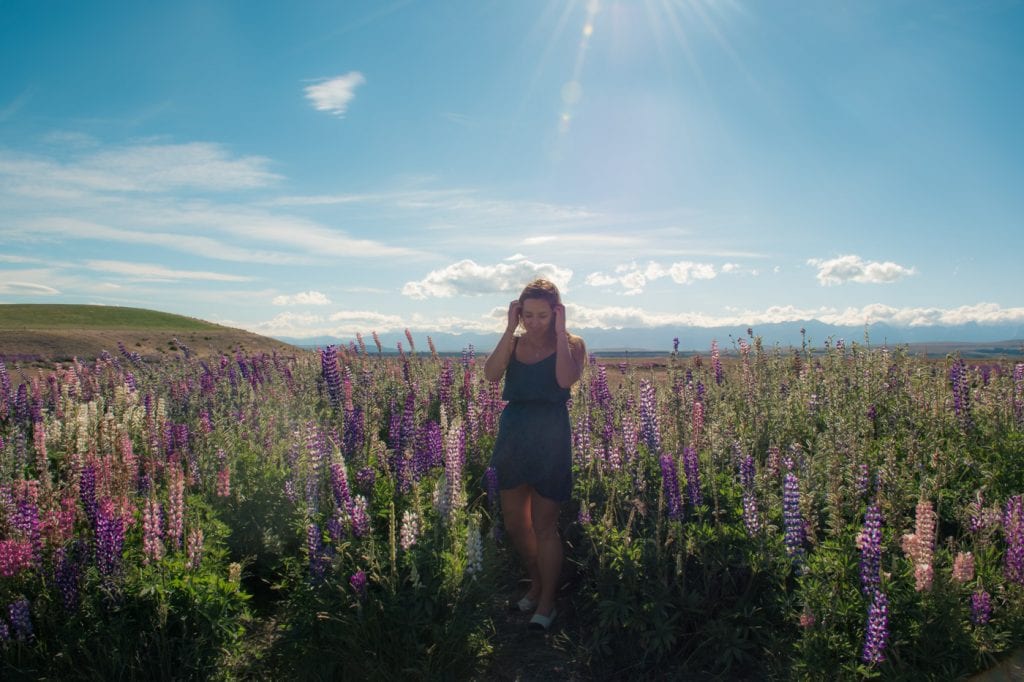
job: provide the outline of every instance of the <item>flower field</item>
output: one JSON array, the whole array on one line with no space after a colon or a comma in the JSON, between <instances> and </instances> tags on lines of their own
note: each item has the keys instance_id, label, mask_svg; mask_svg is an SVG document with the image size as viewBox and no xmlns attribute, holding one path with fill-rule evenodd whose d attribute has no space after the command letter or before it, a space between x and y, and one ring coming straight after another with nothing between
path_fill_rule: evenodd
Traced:
<instances>
[{"instance_id":1,"label":"flower field","mask_svg":"<svg viewBox=\"0 0 1024 682\"><path fill-rule=\"evenodd\" d=\"M487 679L503 641L494 621L493 595L514 583L520 572L502 533L495 481L487 465L501 410L500 385L487 382L472 347L457 358L419 351L410 343L395 356L359 342L292 357L261 354L199 358L181 344L179 357L152 365L126 349L31 376L0 362L0 672L4 679ZM799 348L765 348L751 332L726 359L713 346L706 355L669 355L667 370L594 358L572 394L575 494L564 512L568 609L556 632L536 645L560 647L584 679L958 679L987 668L1024 643L1024 363L924 360L897 349L838 341Z\"/></svg>"}]
</instances>

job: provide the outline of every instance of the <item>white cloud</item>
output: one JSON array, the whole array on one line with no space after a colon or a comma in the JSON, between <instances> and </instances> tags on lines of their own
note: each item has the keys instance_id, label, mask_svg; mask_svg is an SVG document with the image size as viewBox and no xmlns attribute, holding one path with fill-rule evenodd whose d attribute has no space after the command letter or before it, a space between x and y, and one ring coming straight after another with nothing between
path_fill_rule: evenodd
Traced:
<instances>
[{"instance_id":1,"label":"white cloud","mask_svg":"<svg viewBox=\"0 0 1024 682\"><path fill-rule=\"evenodd\" d=\"M344 115L355 94L355 88L366 82L365 78L359 71L352 71L343 75L323 81L305 88L306 97L313 103L314 108L320 111L326 111L339 117Z\"/></svg>"},{"instance_id":2,"label":"white cloud","mask_svg":"<svg viewBox=\"0 0 1024 682\"><path fill-rule=\"evenodd\" d=\"M447 298L459 295L483 295L504 292L511 292L518 295L525 284L536 278L548 279L561 289L565 289L572 276L572 271L549 263L534 263L524 258L491 265L481 265L468 258L438 270L431 271L423 280L406 282L401 293L414 299Z\"/></svg>"},{"instance_id":3,"label":"white cloud","mask_svg":"<svg viewBox=\"0 0 1024 682\"><path fill-rule=\"evenodd\" d=\"M272 300L272 304L277 306L300 305L328 305L332 302L326 295L320 292L312 291L302 292L292 295L281 295L277 296Z\"/></svg>"},{"instance_id":4,"label":"white cloud","mask_svg":"<svg viewBox=\"0 0 1024 682\"><path fill-rule=\"evenodd\" d=\"M252 277L225 274L211 272L188 270L174 270L161 265L121 261L99 260L91 260L86 262L86 267L93 270L115 273L143 281L169 281L192 280L236 282L253 281Z\"/></svg>"},{"instance_id":5,"label":"white cloud","mask_svg":"<svg viewBox=\"0 0 1024 682\"><path fill-rule=\"evenodd\" d=\"M23 296L21 295L60 295L60 291L52 287L36 283L15 281L0 281L0 294Z\"/></svg>"},{"instance_id":6,"label":"white cloud","mask_svg":"<svg viewBox=\"0 0 1024 682\"><path fill-rule=\"evenodd\" d=\"M616 266L614 275L597 272L589 274L585 280L586 285L602 287L618 284L623 288L623 294L628 296L639 295L643 292L648 282L666 277L678 284L689 284L698 280L714 279L717 274L712 264L687 261L678 261L667 266L651 261L643 266L633 263Z\"/></svg>"},{"instance_id":7,"label":"white cloud","mask_svg":"<svg viewBox=\"0 0 1024 682\"><path fill-rule=\"evenodd\" d=\"M855 255L844 255L830 260L812 259L808 260L808 264L819 269L816 276L822 286L839 285L849 281L860 283L889 283L894 282L904 277L916 274L915 268L908 268L892 262L884 262L866 261Z\"/></svg>"},{"instance_id":8,"label":"white cloud","mask_svg":"<svg viewBox=\"0 0 1024 682\"><path fill-rule=\"evenodd\" d=\"M180 144L139 144L75 154L72 161L64 163L45 157L0 153L0 178L5 178L13 193L28 197L51 196L55 198L72 199L88 196L89 192L165 192L181 189L197 189L203 191L222 191L265 187L281 178L268 170L269 161L262 157L232 157L222 145L198 142Z\"/></svg>"}]
</instances>

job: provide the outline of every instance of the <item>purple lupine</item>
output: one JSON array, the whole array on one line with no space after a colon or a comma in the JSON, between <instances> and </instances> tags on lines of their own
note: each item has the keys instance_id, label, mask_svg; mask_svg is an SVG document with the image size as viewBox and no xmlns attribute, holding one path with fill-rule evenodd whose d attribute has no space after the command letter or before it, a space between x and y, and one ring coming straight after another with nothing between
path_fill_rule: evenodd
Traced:
<instances>
[{"instance_id":1,"label":"purple lupine","mask_svg":"<svg viewBox=\"0 0 1024 682\"><path fill-rule=\"evenodd\" d=\"M984 590L978 590L972 594L970 599L971 621L974 625L979 626L985 625L990 621L992 608L990 594Z\"/></svg>"},{"instance_id":2,"label":"purple lupine","mask_svg":"<svg viewBox=\"0 0 1024 682\"><path fill-rule=\"evenodd\" d=\"M343 461L333 462L330 466L331 487L336 507L342 513L348 515L351 511L353 503L348 483L347 472L343 459Z\"/></svg>"},{"instance_id":3,"label":"purple lupine","mask_svg":"<svg viewBox=\"0 0 1024 682\"><path fill-rule=\"evenodd\" d=\"M500 505L499 486L497 471L494 466L489 466L485 469L484 476L487 489L488 505L493 515L496 515Z\"/></svg>"},{"instance_id":4,"label":"purple lupine","mask_svg":"<svg viewBox=\"0 0 1024 682\"><path fill-rule=\"evenodd\" d=\"M703 500L699 469L699 461L696 449L691 447L685 447L682 458L687 487L687 499L692 509L703 504Z\"/></svg>"},{"instance_id":5,"label":"purple lupine","mask_svg":"<svg viewBox=\"0 0 1024 682\"><path fill-rule=\"evenodd\" d=\"M434 467L443 464L443 440L440 426L438 422L429 420L420 425L416 435L413 452L412 473L415 481L420 481Z\"/></svg>"},{"instance_id":6,"label":"purple lupine","mask_svg":"<svg viewBox=\"0 0 1024 682\"><path fill-rule=\"evenodd\" d=\"M125 535L125 526L124 519L115 507L113 501L105 497L99 504L97 515L96 530L96 565L101 575L107 578L112 577L118 573L121 565Z\"/></svg>"},{"instance_id":7,"label":"purple lupine","mask_svg":"<svg viewBox=\"0 0 1024 682\"><path fill-rule=\"evenodd\" d=\"M364 413L362 407L353 405L352 409L345 410L344 416L342 448L346 457L353 457L365 443L365 426Z\"/></svg>"},{"instance_id":8,"label":"purple lupine","mask_svg":"<svg viewBox=\"0 0 1024 682\"><path fill-rule=\"evenodd\" d=\"M328 558L325 555L325 550L321 530L318 524L314 522L307 525L307 547L310 577L315 584L324 578L328 562Z\"/></svg>"},{"instance_id":9,"label":"purple lupine","mask_svg":"<svg viewBox=\"0 0 1024 682\"><path fill-rule=\"evenodd\" d=\"M881 581L882 525L882 517L878 503L874 502L868 507L863 528L857 539L857 544L861 553L860 568L860 574L862 589L867 596L880 588Z\"/></svg>"},{"instance_id":10,"label":"purple lupine","mask_svg":"<svg viewBox=\"0 0 1024 682\"><path fill-rule=\"evenodd\" d=\"M96 471L93 465L90 463L84 465L80 474L79 491L85 513L91 527L95 528L97 508L96 494Z\"/></svg>"},{"instance_id":11,"label":"purple lupine","mask_svg":"<svg viewBox=\"0 0 1024 682\"><path fill-rule=\"evenodd\" d=\"M800 508L799 478L790 470L786 475L784 481L783 508L785 535L784 542L789 556L795 558L801 557L803 551L803 547L806 537L806 530Z\"/></svg>"},{"instance_id":12,"label":"purple lupine","mask_svg":"<svg viewBox=\"0 0 1024 682\"><path fill-rule=\"evenodd\" d=\"M629 396L622 418L621 430L623 450L623 456L627 462L634 461L637 455L638 435L637 425L634 418L636 407L632 396Z\"/></svg>"},{"instance_id":13,"label":"purple lupine","mask_svg":"<svg viewBox=\"0 0 1024 682\"><path fill-rule=\"evenodd\" d=\"M82 565L85 551L82 541L76 541L66 548L62 547L55 550L53 557L54 563L54 582L61 596L61 600L65 610L70 612L75 610L78 604Z\"/></svg>"},{"instance_id":14,"label":"purple lupine","mask_svg":"<svg viewBox=\"0 0 1024 682\"><path fill-rule=\"evenodd\" d=\"M973 426L973 420L971 415L970 390L967 367L962 358L958 358L949 369L949 378L953 394L954 404L954 412L963 430L970 430Z\"/></svg>"},{"instance_id":15,"label":"purple lupine","mask_svg":"<svg viewBox=\"0 0 1024 682\"><path fill-rule=\"evenodd\" d=\"M873 599L868 611L864 644L861 658L864 662L872 665L884 662L886 658L884 651L887 645L889 635L888 618L888 598L882 590L874 590Z\"/></svg>"},{"instance_id":16,"label":"purple lupine","mask_svg":"<svg viewBox=\"0 0 1024 682\"><path fill-rule=\"evenodd\" d=\"M8 614L11 625L10 636L17 641L27 642L33 639L33 629L30 611L30 605L28 599L22 597L9 604L8 609Z\"/></svg>"},{"instance_id":17,"label":"purple lupine","mask_svg":"<svg viewBox=\"0 0 1024 682\"><path fill-rule=\"evenodd\" d=\"M642 379L640 385L640 435L647 447L648 453L654 456L661 456L661 438L658 411L654 386L648 379Z\"/></svg>"},{"instance_id":18,"label":"purple lupine","mask_svg":"<svg viewBox=\"0 0 1024 682\"><path fill-rule=\"evenodd\" d=\"M870 472L869 467L865 462L857 465L856 470L854 486L858 498L864 498L870 491Z\"/></svg>"},{"instance_id":19,"label":"purple lupine","mask_svg":"<svg viewBox=\"0 0 1024 682\"><path fill-rule=\"evenodd\" d=\"M361 569L350 576L349 583L358 598L361 600L366 598L367 592L368 579L366 573Z\"/></svg>"},{"instance_id":20,"label":"purple lupine","mask_svg":"<svg viewBox=\"0 0 1024 682\"><path fill-rule=\"evenodd\" d=\"M308 460L308 467L305 480L305 499L311 513L316 513L319 507L319 492L323 465L328 453L325 434L314 422L310 421L307 425L306 432L306 452Z\"/></svg>"},{"instance_id":21,"label":"purple lupine","mask_svg":"<svg viewBox=\"0 0 1024 682\"><path fill-rule=\"evenodd\" d=\"M1013 405L1018 425L1024 425L1024 363L1016 363L1013 373L1014 389Z\"/></svg>"},{"instance_id":22,"label":"purple lupine","mask_svg":"<svg viewBox=\"0 0 1024 682\"><path fill-rule=\"evenodd\" d=\"M365 497L358 495L354 497L350 515L353 535L357 538L363 538L368 536L371 530L370 525L370 517L367 510L367 501Z\"/></svg>"},{"instance_id":23,"label":"purple lupine","mask_svg":"<svg viewBox=\"0 0 1024 682\"><path fill-rule=\"evenodd\" d=\"M680 520L682 516L682 502L678 478L678 473L675 458L667 454L661 456L659 460L662 474L663 488L668 518L672 520Z\"/></svg>"},{"instance_id":24,"label":"purple lupine","mask_svg":"<svg viewBox=\"0 0 1024 682\"><path fill-rule=\"evenodd\" d=\"M742 491L743 517L748 536L753 537L759 533L761 526L757 505L755 489L755 463L752 455L746 455L741 462L739 472Z\"/></svg>"},{"instance_id":25,"label":"purple lupine","mask_svg":"<svg viewBox=\"0 0 1024 682\"><path fill-rule=\"evenodd\" d=\"M184 514L185 510L184 497L185 479L181 468L175 465L168 470L168 486L167 525L165 536L171 546L177 549L181 549L184 531Z\"/></svg>"},{"instance_id":26,"label":"purple lupine","mask_svg":"<svg viewBox=\"0 0 1024 682\"><path fill-rule=\"evenodd\" d=\"M673 354L677 354L678 353L679 343L679 338L674 336L673 341Z\"/></svg>"},{"instance_id":27,"label":"purple lupine","mask_svg":"<svg viewBox=\"0 0 1024 682\"><path fill-rule=\"evenodd\" d=\"M364 493L365 495L369 495L373 491L376 479L376 472L371 466L361 467L356 473L355 480L357 489Z\"/></svg>"},{"instance_id":28,"label":"purple lupine","mask_svg":"<svg viewBox=\"0 0 1024 682\"><path fill-rule=\"evenodd\" d=\"M337 349L335 345L328 345L320 351L321 367L321 372L326 385L329 400L333 408L337 408L341 405L342 397L342 390L341 379L338 366Z\"/></svg>"},{"instance_id":29,"label":"purple lupine","mask_svg":"<svg viewBox=\"0 0 1024 682\"><path fill-rule=\"evenodd\" d=\"M1006 503L1003 518L1003 526L1007 547L1005 555L1005 561L1004 574L1008 581L1024 586L1024 495L1017 495L1010 498Z\"/></svg>"}]
</instances>

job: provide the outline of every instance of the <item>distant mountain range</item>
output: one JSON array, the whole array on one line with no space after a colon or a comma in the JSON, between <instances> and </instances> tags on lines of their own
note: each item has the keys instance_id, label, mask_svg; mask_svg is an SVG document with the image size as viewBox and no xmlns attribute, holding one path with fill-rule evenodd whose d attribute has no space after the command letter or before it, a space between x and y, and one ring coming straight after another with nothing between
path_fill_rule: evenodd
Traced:
<instances>
[{"instance_id":1,"label":"distant mountain range","mask_svg":"<svg viewBox=\"0 0 1024 682\"><path fill-rule=\"evenodd\" d=\"M883 324L851 327L831 325L815 320L802 321L761 325L753 328L754 336L760 336L766 346L799 347L804 339L813 347L823 347L825 343L842 339L848 344L935 346L924 350L940 353L962 346L1006 354L1024 354L1024 325L981 325L974 323L953 326L899 327ZM584 329L576 330L586 341L590 352L671 352L674 338L679 338L679 350L706 352L715 340L723 353L733 350L736 339L747 338L747 327L667 327L608 329ZM412 332L417 351L426 351L428 335L439 352L460 352L472 345L477 352L488 353L500 338L500 334L455 334L421 330ZM284 342L305 347L321 347L332 344L347 344L355 339L319 336L309 338L275 337ZM385 352L394 352L399 341L407 352L409 343L403 333L380 333L380 339ZM363 334L365 343L374 351L372 336L368 332Z\"/></svg>"}]
</instances>

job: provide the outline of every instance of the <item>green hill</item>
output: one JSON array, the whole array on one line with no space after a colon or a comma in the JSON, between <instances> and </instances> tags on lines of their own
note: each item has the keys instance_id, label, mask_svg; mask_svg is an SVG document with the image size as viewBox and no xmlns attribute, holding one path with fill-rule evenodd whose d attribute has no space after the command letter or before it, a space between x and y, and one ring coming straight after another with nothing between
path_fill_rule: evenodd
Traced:
<instances>
[{"instance_id":1,"label":"green hill","mask_svg":"<svg viewBox=\"0 0 1024 682\"><path fill-rule=\"evenodd\" d=\"M199 356L217 356L240 349L250 352L275 352L293 355L304 352L294 346L267 337L185 316L138 308L84 305L46 304L0 304L0 357L9 362L44 364L72 359L91 360L104 351L118 354L118 343L152 361L177 355L183 343Z\"/></svg>"}]
</instances>

